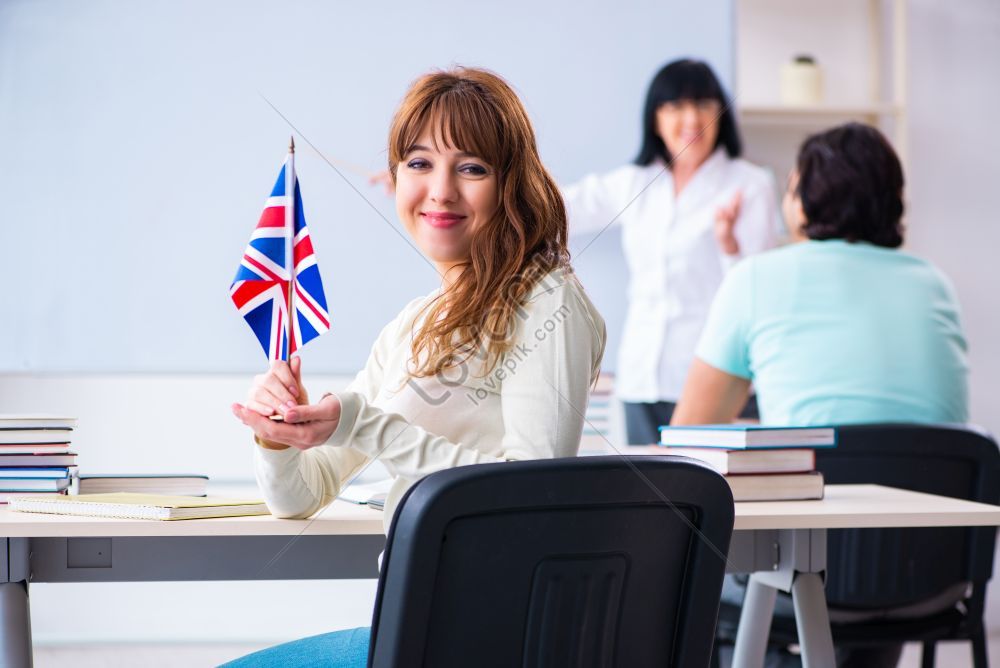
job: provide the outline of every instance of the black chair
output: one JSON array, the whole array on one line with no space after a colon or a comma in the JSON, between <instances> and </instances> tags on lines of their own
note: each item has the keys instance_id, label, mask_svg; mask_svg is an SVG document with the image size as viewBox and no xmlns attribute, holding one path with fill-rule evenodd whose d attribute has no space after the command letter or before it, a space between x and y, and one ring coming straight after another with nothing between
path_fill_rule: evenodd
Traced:
<instances>
[{"instance_id":1,"label":"black chair","mask_svg":"<svg viewBox=\"0 0 1000 668\"><path fill-rule=\"evenodd\" d=\"M416 483L401 501L390 528L378 588L370 642L369 667L490 667L561 668L675 666L680 668L708 666L727 552L734 521L732 495L723 477L692 460L649 456L572 458L468 466L437 472Z\"/></svg>"},{"instance_id":2,"label":"black chair","mask_svg":"<svg viewBox=\"0 0 1000 668\"><path fill-rule=\"evenodd\" d=\"M922 666L933 667L936 641L971 640L975 668L987 668L987 658L983 616L987 584L991 577L997 533L996 527L955 527L947 528L829 530L826 591L834 643L839 647L864 647L915 641L923 644ZM871 483L991 504L1000 504L1000 454L995 440L980 430L959 426L899 424L839 426L837 448L817 451L817 466L829 484ZM771 642L784 646L797 641L794 618L776 614L772 625ZM723 603L719 627L720 637L731 642L739 609Z\"/></svg>"}]
</instances>

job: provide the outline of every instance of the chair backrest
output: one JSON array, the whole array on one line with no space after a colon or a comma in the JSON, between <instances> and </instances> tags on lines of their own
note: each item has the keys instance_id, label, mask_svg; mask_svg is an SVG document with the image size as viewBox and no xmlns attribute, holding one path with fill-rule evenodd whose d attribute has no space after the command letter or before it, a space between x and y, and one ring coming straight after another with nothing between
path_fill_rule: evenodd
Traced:
<instances>
[{"instance_id":1,"label":"chair backrest","mask_svg":"<svg viewBox=\"0 0 1000 668\"><path fill-rule=\"evenodd\" d=\"M378 668L405 666L462 667L499 666L581 668L613 666L708 666L727 553L734 521L732 493L724 479L709 467L676 457L609 457L553 459L460 467L432 474L414 485L397 508L388 537L373 619L369 664Z\"/></svg>"},{"instance_id":2,"label":"chair backrest","mask_svg":"<svg viewBox=\"0 0 1000 668\"><path fill-rule=\"evenodd\" d=\"M899 607L928 599L964 581L984 586L991 576L996 537L996 527L838 530L828 532L828 573L825 593L829 606L862 610ZM1000 503L1000 452L991 436L974 428L945 425L877 424L841 426L837 430L837 448L817 451L817 468L822 471L828 484L872 483L992 504Z\"/></svg>"}]
</instances>

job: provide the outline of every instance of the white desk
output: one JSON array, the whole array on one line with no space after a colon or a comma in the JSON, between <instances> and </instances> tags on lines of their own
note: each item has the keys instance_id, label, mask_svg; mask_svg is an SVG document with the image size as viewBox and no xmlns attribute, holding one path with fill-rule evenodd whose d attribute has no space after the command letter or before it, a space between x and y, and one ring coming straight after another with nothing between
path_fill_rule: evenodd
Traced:
<instances>
[{"instance_id":1,"label":"white desk","mask_svg":"<svg viewBox=\"0 0 1000 668\"><path fill-rule=\"evenodd\" d=\"M313 520L278 520L267 516L170 522L100 519L18 513L0 509L0 666L30 666L31 651L28 582L72 582L377 578L377 556L384 546L381 512L337 501ZM869 485L828 486L824 501L738 503L728 561L730 571L753 573L740 623L734 666L761 666L777 588L793 593L805 667L833 666L833 649L821 576L826 564L826 530L839 528L965 526L1000 525L1000 507Z\"/></svg>"}]
</instances>

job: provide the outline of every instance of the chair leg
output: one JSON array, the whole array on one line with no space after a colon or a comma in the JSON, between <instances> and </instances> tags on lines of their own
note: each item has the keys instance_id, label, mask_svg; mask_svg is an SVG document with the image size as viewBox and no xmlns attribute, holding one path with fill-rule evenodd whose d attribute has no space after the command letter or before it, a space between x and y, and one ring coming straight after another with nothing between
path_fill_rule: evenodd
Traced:
<instances>
[{"instance_id":1,"label":"chair leg","mask_svg":"<svg viewBox=\"0 0 1000 668\"><path fill-rule=\"evenodd\" d=\"M988 668L988 660L985 633L981 627L978 632L972 635L971 640L972 644L973 664L974 668Z\"/></svg>"},{"instance_id":2,"label":"chair leg","mask_svg":"<svg viewBox=\"0 0 1000 668\"><path fill-rule=\"evenodd\" d=\"M710 659L709 668L721 668L721 665L719 655L719 646L717 642L712 649L712 654Z\"/></svg>"},{"instance_id":3,"label":"chair leg","mask_svg":"<svg viewBox=\"0 0 1000 668\"><path fill-rule=\"evenodd\" d=\"M933 641L927 641L922 644L922 649L921 668L934 668L935 662L936 643Z\"/></svg>"}]
</instances>

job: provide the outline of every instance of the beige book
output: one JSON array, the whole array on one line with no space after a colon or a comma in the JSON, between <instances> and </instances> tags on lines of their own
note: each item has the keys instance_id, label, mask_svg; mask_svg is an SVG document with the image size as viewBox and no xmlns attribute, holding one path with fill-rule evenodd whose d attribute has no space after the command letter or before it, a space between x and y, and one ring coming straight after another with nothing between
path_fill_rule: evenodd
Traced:
<instances>
[{"instance_id":1,"label":"beige book","mask_svg":"<svg viewBox=\"0 0 1000 668\"><path fill-rule=\"evenodd\" d=\"M105 494L86 494L56 497L33 496L29 495L10 498L9 505L12 511L132 519L172 520L261 515L270 514L263 501L212 497L192 497L151 494L109 493Z\"/></svg>"},{"instance_id":2,"label":"beige book","mask_svg":"<svg viewBox=\"0 0 1000 668\"><path fill-rule=\"evenodd\" d=\"M820 472L808 473L760 474L734 475L724 476L731 487L735 502L756 501L774 501L822 499L824 494L824 479Z\"/></svg>"}]
</instances>

